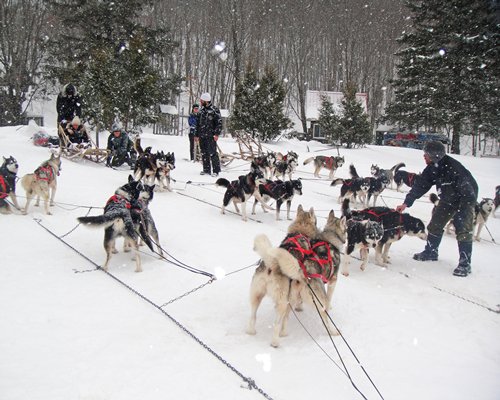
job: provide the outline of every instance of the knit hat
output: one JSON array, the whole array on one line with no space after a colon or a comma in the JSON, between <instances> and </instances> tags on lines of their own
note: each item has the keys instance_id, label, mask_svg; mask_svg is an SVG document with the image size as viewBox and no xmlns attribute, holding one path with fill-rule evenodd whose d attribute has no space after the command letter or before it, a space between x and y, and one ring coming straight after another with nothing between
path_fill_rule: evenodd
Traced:
<instances>
[{"instance_id":1,"label":"knit hat","mask_svg":"<svg viewBox=\"0 0 500 400\"><path fill-rule=\"evenodd\" d=\"M78 125L78 127L81 123L80 118L77 116L76 116L72 119L71 124L72 125Z\"/></svg>"},{"instance_id":2,"label":"knit hat","mask_svg":"<svg viewBox=\"0 0 500 400\"><path fill-rule=\"evenodd\" d=\"M442 142L438 141L430 141L425 144L423 150L429 157L432 162L435 163L439 162L446 154L446 150L445 147Z\"/></svg>"},{"instance_id":3,"label":"knit hat","mask_svg":"<svg viewBox=\"0 0 500 400\"><path fill-rule=\"evenodd\" d=\"M192 105L192 109L197 108L199 108L199 104L196 103Z\"/></svg>"},{"instance_id":4,"label":"knit hat","mask_svg":"<svg viewBox=\"0 0 500 400\"><path fill-rule=\"evenodd\" d=\"M76 94L76 89L74 85L70 83L65 86L65 93L66 95L70 95L72 96Z\"/></svg>"},{"instance_id":5,"label":"knit hat","mask_svg":"<svg viewBox=\"0 0 500 400\"><path fill-rule=\"evenodd\" d=\"M114 122L111 129L112 132L119 131L121 131L122 127L120 123L118 122Z\"/></svg>"},{"instance_id":6,"label":"knit hat","mask_svg":"<svg viewBox=\"0 0 500 400\"><path fill-rule=\"evenodd\" d=\"M200 100L208 102L212 101L211 100L211 95L208 93L204 93L200 96Z\"/></svg>"}]
</instances>

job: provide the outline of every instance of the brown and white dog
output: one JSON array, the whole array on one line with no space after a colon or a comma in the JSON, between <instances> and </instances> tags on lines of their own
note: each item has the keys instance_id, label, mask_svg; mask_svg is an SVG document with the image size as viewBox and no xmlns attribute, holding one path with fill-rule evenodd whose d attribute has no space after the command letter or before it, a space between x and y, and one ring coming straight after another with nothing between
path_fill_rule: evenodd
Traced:
<instances>
[{"instance_id":1,"label":"brown and white dog","mask_svg":"<svg viewBox=\"0 0 500 400\"><path fill-rule=\"evenodd\" d=\"M313 161L315 169L314 172L314 176L319 178L320 177L319 173L322 168L329 170L329 179L332 179L337 169L343 166L345 160L343 156L321 156L311 157L307 159L303 162L303 165L306 165L312 161Z\"/></svg>"},{"instance_id":2,"label":"brown and white dog","mask_svg":"<svg viewBox=\"0 0 500 400\"><path fill-rule=\"evenodd\" d=\"M27 214L30 203L35 195L37 198L34 206L39 206L40 197L42 197L44 201L45 211L47 215L51 215L49 207L49 197L50 199L50 206L54 206L54 200L57 187L57 176L59 176L61 169L61 154L53 152L51 155L50 159L42 163L33 173L24 175L21 181L21 183L26 192L26 204L22 214Z\"/></svg>"},{"instance_id":3,"label":"brown and white dog","mask_svg":"<svg viewBox=\"0 0 500 400\"><path fill-rule=\"evenodd\" d=\"M336 283L340 261L340 252L346 239L346 218L336 218L332 210L329 215L327 222L323 230L319 231L316 226L316 217L312 208L307 212L299 205L296 218L288 229L288 234L279 248L274 248L266 235L258 235L254 241L254 249L262 258L259 266L256 270L252 279L250 292L251 314L248 326L247 333L252 335L256 334L256 313L263 299L267 294L274 301L276 314L271 345L278 348L280 336L287 336L287 324L290 307L300 308L303 301L317 305L323 320L331 334L337 334L336 329L332 326L326 313L330 306L331 300ZM327 284L328 290L324 291Z\"/></svg>"}]
</instances>

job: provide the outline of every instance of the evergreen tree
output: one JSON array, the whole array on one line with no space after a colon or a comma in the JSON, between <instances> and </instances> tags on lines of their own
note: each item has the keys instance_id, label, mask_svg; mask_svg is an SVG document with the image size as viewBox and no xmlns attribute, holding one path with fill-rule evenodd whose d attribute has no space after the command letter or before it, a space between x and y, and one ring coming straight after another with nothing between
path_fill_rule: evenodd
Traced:
<instances>
[{"instance_id":1,"label":"evergreen tree","mask_svg":"<svg viewBox=\"0 0 500 400\"><path fill-rule=\"evenodd\" d=\"M338 142L340 138L340 117L336 114L332 104L327 96L323 95L321 97L321 107L319 111L319 123L322 135L330 142Z\"/></svg>"},{"instance_id":2,"label":"evergreen tree","mask_svg":"<svg viewBox=\"0 0 500 400\"><path fill-rule=\"evenodd\" d=\"M235 101L230 123L230 128L234 130L242 130L252 133L253 138L257 136L262 140L266 141L275 139L285 129L291 126L291 121L284 115L284 102L286 94L285 90L281 82L277 78L275 71L271 68L267 68L261 80L259 80L255 71L249 66L245 74L243 81L238 85L235 95Z\"/></svg>"},{"instance_id":3,"label":"evergreen tree","mask_svg":"<svg viewBox=\"0 0 500 400\"><path fill-rule=\"evenodd\" d=\"M356 145L361 146L372 142L372 129L367 115L364 111L361 103L356 100L356 85L352 83L347 83L343 90L342 111L342 115L340 118L340 136L339 141L348 148L350 148Z\"/></svg>"},{"instance_id":4,"label":"evergreen tree","mask_svg":"<svg viewBox=\"0 0 500 400\"><path fill-rule=\"evenodd\" d=\"M498 131L498 111L500 104L500 70L497 65L500 56L499 35L499 25L495 23L494 2L483 0L423 0L418 2L408 1L407 6L412 14L412 25L410 31L404 33L400 40L403 46L399 54L398 77L393 83L395 90L395 100L387 107L385 120L403 125L408 128L433 130L443 128L451 128L453 132L452 152L460 153L459 139L466 125L478 128L481 126L489 130Z\"/></svg>"},{"instance_id":5,"label":"evergreen tree","mask_svg":"<svg viewBox=\"0 0 500 400\"><path fill-rule=\"evenodd\" d=\"M237 131L239 130L251 133L254 138L257 134L257 126L255 122L259 117L258 112L258 107L256 91L257 91L260 85L255 71L250 67L248 67L243 80L237 85L235 93L235 100L231 117L229 123L230 130Z\"/></svg>"},{"instance_id":6,"label":"evergreen tree","mask_svg":"<svg viewBox=\"0 0 500 400\"><path fill-rule=\"evenodd\" d=\"M49 73L63 83L71 82L77 85L84 101L84 115L95 123L101 122L109 126L117 115L126 125L138 125L154 122L157 115L156 106L160 103L167 103L178 82L178 77L165 77L156 61L169 56L174 48L167 28L149 29L138 24L140 14L148 2L135 0L125 0L118 2L105 2L97 0L50 0L54 12L60 19L61 33L49 43L54 62L49 69Z\"/></svg>"}]
</instances>

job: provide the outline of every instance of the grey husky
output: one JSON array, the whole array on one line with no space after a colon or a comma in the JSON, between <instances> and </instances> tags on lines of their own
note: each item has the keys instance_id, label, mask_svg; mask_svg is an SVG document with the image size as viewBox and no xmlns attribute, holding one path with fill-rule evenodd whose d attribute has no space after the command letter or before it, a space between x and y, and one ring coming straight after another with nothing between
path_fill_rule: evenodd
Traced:
<instances>
[{"instance_id":1,"label":"grey husky","mask_svg":"<svg viewBox=\"0 0 500 400\"><path fill-rule=\"evenodd\" d=\"M329 179L333 179L336 170L344 164L345 160L343 156L321 156L311 157L307 159L303 162L303 166L313 161L315 169L314 172L314 176L319 178L320 177L319 173L322 168L329 170Z\"/></svg>"},{"instance_id":2,"label":"grey husky","mask_svg":"<svg viewBox=\"0 0 500 400\"><path fill-rule=\"evenodd\" d=\"M105 227L104 246L106 253L106 259L102 269L107 271L109 262L111 258L112 253L116 253L115 243L116 237L123 236L125 239L124 249L131 247L134 251L134 257L136 264L135 272L142 272L142 267L140 257L138 251L138 240L139 236L132 216L133 208L138 208L137 202L140 194L144 187L140 181L135 181L133 177L129 174L128 183L118 188L115 193L107 202L102 215L94 216L79 217L78 221L83 224L93 227ZM152 244L144 229L144 224L140 224L140 234L148 245L152 250Z\"/></svg>"}]
</instances>

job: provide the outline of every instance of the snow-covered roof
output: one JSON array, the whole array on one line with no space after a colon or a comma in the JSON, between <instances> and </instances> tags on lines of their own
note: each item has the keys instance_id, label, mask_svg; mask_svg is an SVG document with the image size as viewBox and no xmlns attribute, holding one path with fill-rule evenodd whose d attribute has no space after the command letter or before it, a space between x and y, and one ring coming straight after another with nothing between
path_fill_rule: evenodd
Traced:
<instances>
[{"instance_id":1,"label":"snow-covered roof","mask_svg":"<svg viewBox=\"0 0 500 400\"><path fill-rule=\"evenodd\" d=\"M178 111L176 107L173 105L160 104L159 106L160 108L160 112L164 114L177 115L178 115Z\"/></svg>"},{"instance_id":2,"label":"snow-covered roof","mask_svg":"<svg viewBox=\"0 0 500 400\"><path fill-rule=\"evenodd\" d=\"M335 111L340 113L341 109L341 102L343 98L343 92L338 92L324 91L308 90L306 93L306 120L319 120L319 111L321 108L321 98L323 95L327 96L332 104ZM364 112L367 113L367 93L356 93L356 98L362 105Z\"/></svg>"}]
</instances>

